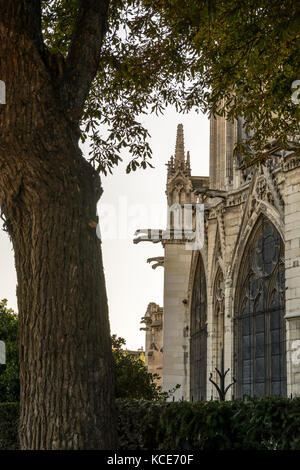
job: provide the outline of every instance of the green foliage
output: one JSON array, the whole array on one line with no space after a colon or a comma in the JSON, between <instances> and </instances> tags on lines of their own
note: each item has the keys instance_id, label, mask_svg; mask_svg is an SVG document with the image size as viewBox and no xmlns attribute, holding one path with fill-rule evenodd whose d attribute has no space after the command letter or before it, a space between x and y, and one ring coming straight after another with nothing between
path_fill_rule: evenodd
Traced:
<instances>
[{"instance_id":1,"label":"green foliage","mask_svg":"<svg viewBox=\"0 0 300 470\"><path fill-rule=\"evenodd\" d=\"M144 362L141 358L137 358L127 352L126 350L122 349L125 346L126 342L123 338L119 338L114 334L112 338L113 354L115 370L116 390L116 397L126 399L135 399L158 400L164 399L169 395L161 392L161 387L155 384L155 380L158 376L148 372Z\"/></svg>"},{"instance_id":2,"label":"green foliage","mask_svg":"<svg viewBox=\"0 0 300 470\"><path fill-rule=\"evenodd\" d=\"M181 402L169 403L162 401L130 400L117 399L119 450L271 450L300 450L300 398L288 399L267 397L262 399L251 399L245 402L240 401L226 402L201 402L197 403ZM19 404L15 403L0 404L0 449L18 449L17 429L18 425Z\"/></svg>"},{"instance_id":3,"label":"green foliage","mask_svg":"<svg viewBox=\"0 0 300 470\"><path fill-rule=\"evenodd\" d=\"M43 14L43 37L45 44L51 48L51 52L61 54L66 56L68 51L73 30L75 23L77 8L78 5L77 0L42 0Z\"/></svg>"},{"instance_id":4,"label":"green foliage","mask_svg":"<svg viewBox=\"0 0 300 470\"><path fill-rule=\"evenodd\" d=\"M299 133L300 107L291 102L292 82L300 78L300 12L298 3L293 0L251 0L244 2L235 0L110 0L108 27L98 72L87 100L82 121L82 140L90 143L90 160L99 171L110 172L121 159L120 152L127 147L131 157L127 171L150 166L151 150L148 142L149 134L141 122L144 114L148 112L162 113L167 105L174 105L179 112L187 112L194 108L214 115L227 113L230 118L244 117L248 137L236 149L253 161L254 156L263 159L263 150L268 139L275 139L281 147L286 147L288 141ZM66 57L79 4L74 0L42 0L44 38L50 52Z\"/></svg>"},{"instance_id":5,"label":"green foliage","mask_svg":"<svg viewBox=\"0 0 300 470\"><path fill-rule=\"evenodd\" d=\"M113 334L112 339L116 384L116 394L117 398L128 398L152 400L159 400L166 399L170 394L161 392L161 387L155 384L155 380L158 376L148 373L144 361L127 353L122 348L126 343L123 338L118 338ZM18 318L12 309L6 309L7 301L3 299L0 303L0 339L6 342L7 363L5 367L1 366L0 383L0 403L5 402L15 402L19 401L19 391L20 387L19 380L19 369L17 340L18 328Z\"/></svg>"},{"instance_id":6,"label":"green foliage","mask_svg":"<svg viewBox=\"0 0 300 470\"><path fill-rule=\"evenodd\" d=\"M227 402L201 402L197 403L181 402L170 403L162 402L130 401L118 400L118 417L119 447L123 450L255 450L300 450L300 398L288 399L267 397L262 399L252 399L246 402L239 401Z\"/></svg>"},{"instance_id":7,"label":"green foliage","mask_svg":"<svg viewBox=\"0 0 300 470\"><path fill-rule=\"evenodd\" d=\"M253 160L254 155L262 160L264 147L268 140L273 138L282 148L287 147L289 140L293 139L299 134L300 124L300 107L291 101L292 83L300 77L300 10L299 3L289 0L252 0L245 2L238 0L214 0L206 1L158 0L154 2L146 0L147 5L154 3L154 10L162 16L162 21L174 43L174 47L181 46L186 60L187 54L192 77L186 108L192 107L197 101L199 93L204 98L206 110L212 114L228 115L230 119L243 116L248 137L235 149ZM206 95L205 88L209 91Z\"/></svg>"},{"instance_id":8,"label":"green foliage","mask_svg":"<svg viewBox=\"0 0 300 470\"><path fill-rule=\"evenodd\" d=\"M6 366L0 365L0 402L13 402L19 400L19 375L18 352L17 340L18 332L18 318L12 309L7 309L7 302L5 299L0 302L0 340L4 341L6 345Z\"/></svg>"},{"instance_id":9,"label":"green foliage","mask_svg":"<svg viewBox=\"0 0 300 470\"><path fill-rule=\"evenodd\" d=\"M0 403L0 450L15 450L19 448L18 439L19 408L19 403Z\"/></svg>"}]
</instances>

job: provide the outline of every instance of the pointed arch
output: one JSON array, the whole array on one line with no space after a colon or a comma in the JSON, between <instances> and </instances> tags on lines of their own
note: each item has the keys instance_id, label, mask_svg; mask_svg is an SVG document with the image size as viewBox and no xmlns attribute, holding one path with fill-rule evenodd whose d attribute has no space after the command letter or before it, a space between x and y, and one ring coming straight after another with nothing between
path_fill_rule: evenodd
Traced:
<instances>
[{"instance_id":1,"label":"pointed arch","mask_svg":"<svg viewBox=\"0 0 300 470\"><path fill-rule=\"evenodd\" d=\"M286 364L285 323L284 319L285 307L284 245L279 232L274 225L265 215L261 214L257 220L249 236L239 267L235 298L235 373L237 380L237 392L238 396L248 395L253 396L275 395L286 396Z\"/></svg>"},{"instance_id":2,"label":"pointed arch","mask_svg":"<svg viewBox=\"0 0 300 470\"><path fill-rule=\"evenodd\" d=\"M253 228L261 217L267 218L274 226L279 233L284 242L284 223L283 219L276 209L268 205L261 201L255 208L246 223L242 224L239 231L238 238L233 251L231 259L226 276L226 278L233 278L233 286L236 286L239 273L239 261L241 258L249 239L252 232Z\"/></svg>"},{"instance_id":3,"label":"pointed arch","mask_svg":"<svg viewBox=\"0 0 300 470\"><path fill-rule=\"evenodd\" d=\"M190 396L194 401L205 400L206 396L207 366L207 294L205 270L203 260L201 254L199 253L194 275L192 295L190 322Z\"/></svg>"}]
</instances>

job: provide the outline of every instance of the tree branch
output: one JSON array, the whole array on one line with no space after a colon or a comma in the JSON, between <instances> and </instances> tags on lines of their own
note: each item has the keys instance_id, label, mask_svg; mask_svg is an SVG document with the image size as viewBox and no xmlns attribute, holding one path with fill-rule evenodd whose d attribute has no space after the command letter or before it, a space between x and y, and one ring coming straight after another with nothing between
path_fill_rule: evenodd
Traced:
<instances>
[{"instance_id":1,"label":"tree branch","mask_svg":"<svg viewBox=\"0 0 300 470\"><path fill-rule=\"evenodd\" d=\"M87 97L93 80L96 74L99 65L101 50L107 27L107 18L108 14L109 0L79 0L79 6L78 13L65 66L63 86L64 99L66 100L66 111L70 119L76 124L80 119L83 109L85 101Z\"/></svg>"}]
</instances>

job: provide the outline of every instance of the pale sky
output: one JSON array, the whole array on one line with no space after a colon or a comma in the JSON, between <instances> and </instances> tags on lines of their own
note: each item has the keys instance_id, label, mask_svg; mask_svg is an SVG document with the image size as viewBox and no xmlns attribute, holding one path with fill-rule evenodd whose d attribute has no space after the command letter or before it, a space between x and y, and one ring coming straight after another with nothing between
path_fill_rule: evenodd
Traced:
<instances>
[{"instance_id":1,"label":"pale sky","mask_svg":"<svg viewBox=\"0 0 300 470\"><path fill-rule=\"evenodd\" d=\"M145 334L140 329L140 321L145 312L149 302L155 302L163 306L163 268L159 267L155 270L146 262L147 258L164 255L161 244L153 244L149 242L142 242L136 245L133 244L134 231L139 228L166 228L167 205L165 192L166 186L166 164L175 149L176 129L178 124L182 123L184 127L185 151L189 150L191 154L191 167L193 176L205 176L209 175L209 123L207 117L201 114L191 113L183 115L175 112L172 108L168 108L164 115L159 117L152 115L145 117L143 123L150 132L153 154L152 163L156 169L138 170L134 173L127 175L124 171L129 158L124 152L124 163L114 170L114 174L102 178L104 192L98 207L103 245L103 255L110 316L111 332L126 338L128 349L137 349L145 344ZM17 311L16 288L16 278L13 253L11 244L6 233L0 230L0 299L7 298L9 307Z\"/></svg>"}]
</instances>

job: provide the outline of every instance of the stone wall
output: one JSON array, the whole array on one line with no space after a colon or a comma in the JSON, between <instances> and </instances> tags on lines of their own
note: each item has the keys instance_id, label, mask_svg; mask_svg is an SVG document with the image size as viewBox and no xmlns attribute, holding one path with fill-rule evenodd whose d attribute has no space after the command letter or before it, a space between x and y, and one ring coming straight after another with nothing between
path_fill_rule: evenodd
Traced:
<instances>
[{"instance_id":1,"label":"stone wall","mask_svg":"<svg viewBox=\"0 0 300 470\"><path fill-rule=\"evenodd\" d=\"M284 167L285 173L284 197L285 203L285 218L284 222L285 238L285 254L286 276L286 300L287 354L287 384L288 394L293 394L293 396L300 396L300 167L299 162L287 161Z\"/></svg>"},{"instance_id":2,"label":"stone wall","mask_svg":"<svg viewBox=\"0 0 300 470\"><path fill-rule=\"evenodd\" d=\"M185 244L181 243L165 243L165 260L164 305L163 356L163 390L167 391L179 384L180 388L176 392L175 399L183 398L187 400L189 391L188 360L189 354L188 347L189 343L188 338L188 326L189 324L186 299L187 299L190 266L191 262L191 251L185 250Z\"/></svg>"}]
</instances>

